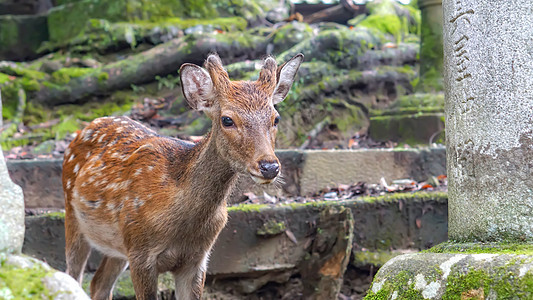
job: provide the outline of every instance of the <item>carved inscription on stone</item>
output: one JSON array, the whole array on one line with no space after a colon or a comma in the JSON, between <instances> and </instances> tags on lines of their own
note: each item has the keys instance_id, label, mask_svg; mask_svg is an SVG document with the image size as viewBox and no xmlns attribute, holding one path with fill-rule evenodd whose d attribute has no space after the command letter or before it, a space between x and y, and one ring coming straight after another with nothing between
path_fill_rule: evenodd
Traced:
<instances>
[{"instance_id":1,"label":"carved inscription on stone","mask_svg":"<svg viewBox=\"0 0 533 300\"><path fill-rule=\"evenodd\" d=\"M470 138L464 143L459 143L456 147L457 155L457 159L460 171L463 176L465 175L468 176L475 177L474 150L475 152L474 143Z\"/></svg>"},{"instance_id":2,"label":"carved inscription on stone","mask_svg":"<svg viewBox=\"0 0 533 300\"><path fill-rule=\"evenodd\" d=\"M455 0L455 12L452 18L448 20L452 26L453 52L453 58L455 66L456 74L454 75L456 83L465 83L462 81L473 78L470 70L471 58L469 51L471 46L469 42L470 40L469 32L472 28L473 24L471 19L474 14L474 9L468 8L465 0ZM460 108L462 114L470 112L473 108L473 104L475 99L469 90L463 88L463 92L460 101ZM462 85L463 87L467 85Z\"/></svg>"},{"instance_id":3,"label":"carved inscription on stone","mask_svg":"<svg viewBox=\"0 0 533 300\"><path fill-rule=\"evenodd\" d=\"M451 36L453 53L451 58L453 79L453 84L457 85L455 90L457 91L456 97L458 106L458 117L465 122L476 115L471 114L475 108L476 102L476 96L470 87L473 79L473 52L476 50L471 40L474 36L473 33L475 29L476 23L472 0L452 0L454 3L454 11L451 16L447 21L451 27ZM456 145L456 156L458 169L463 176L475 177L475 144L473 140L468 137L467 132L463 141L459 141Z\"/></svg>"}]
</instances>

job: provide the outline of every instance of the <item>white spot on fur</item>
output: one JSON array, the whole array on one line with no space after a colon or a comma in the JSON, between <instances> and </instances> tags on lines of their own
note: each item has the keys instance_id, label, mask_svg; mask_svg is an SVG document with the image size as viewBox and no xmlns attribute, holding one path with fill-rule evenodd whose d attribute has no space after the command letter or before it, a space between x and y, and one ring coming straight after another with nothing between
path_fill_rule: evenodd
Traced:
<instances>
[{"instance_id":1,"label":"white spot on fur","mask_svg":"<svg viewBox=\"0 0 533 300\"><path fill-rule=\"evenodd\" d=\"M115 118L114 117L113 121L117 122L122 120L119 118Z\"/></svg>"},{"instance_id":2,"label":"white spot on fur","mask_svg":"<svg viewBox=\"0 0 533 300\"><path fill-rule=\"evenodd\" d=\"M71 151L70 147L69 147L65 149L64 156L67 157L69 156Z\"/></svg>"},{"instance_id":3,"label":"white spot on fur","mask_svg":"<svg viewBox=\"0 0 533 300\"><path fill-rule=\"evenodd\" d=\"M152 171L154 167L152 164L151 166L149 166L147 167L148 171Z\"/></svg>"},{"instance_id":4,"label":"white spot on fur","mask_svg":"<svg viewBox=\"0 0 533 300\"><path fill-rule=\"evenodd\" d=\"M93 130L91 129L85 129L83 134L83 141L87 142L88 141L91 139L93 132Z\"/></svg>"},{"instance_id":5,"label":"white spot on fur","mask_svg":"<svg viewBox=\"0 0 533 300\"><path fill-rule=\"evenodd\" d=\"M74 168L73 171L74 174L77 174L79 170L80 166L79 167L79 163L77 163Z\"/></svg>"},{"instance_id":6,"label":"white spot on fur","mask_svg":"<svg viewBox=\"0 0 533 300\"><path fill-rule=\"evenodd\" d=\"M71 179L68 179L66 185L67 190L69 190L71 186Z\"/></svg>"},{"instance_id":7,"label":"white spot on fur","mask_svg":"<svg viewBox=\"0 0 533 300\"><path fill-rule=\"evenodd\" d=\"M123 124L128 124L128 121L124 121L126 120L120 122Z\"/></svg>"},{"instance_id":8,"label":"white spot on fur","mask_svg":"<svg viewBox=\"0 0 533 300\"><path fill-rule=\"evenodd\" d=\"M98 140L98 143L102 143L102 142L104 138L107 134L104 134L100 136Z\"/></svg>"},{"instance_id":9,"label":"white spot on fur","mask_svg":"<svg viewBox=\"0 0 533 300\"><path fill-rule=\"evenodd\" d=\"M137 176L141 174L143 170L143 168L141 168L137 169L134 173L133 176Z\"/></svg>"},{"instance_id":10,"label":"white spot on fur","mask_svg":"<svg viewBox=\"0 0 533 300\"><path fill-rule=\"evenodd\" d=\"M118 129L117 127L115 131L118 133L121 133L122 132L124 128L122 127L118 127Z\"/></svg>"},{"instance_id":11,"label":"white spot on fur","mask_svg":"<svg viewBox=\"0 0 533 300\"><path fill-rule=\"evenodd\" d=\"M75 157L75 155L76 154L72 153L67 162L68 162L72 161Z\"/></svg>"},{"instance_id":12,"label":"white spot on fur","mask_svg":"<svg viewBox=\"0 0 533 300\"><path fill-rule=\"evenodd\" d=\"M131 182L131 180L126 180L124 181L114 182L109 184L107 188L108 189L114 190L116 191L126 189L128 188Z\"/></svg>"},{"instance_id":13,"label":"white spot on fur","mask_svg":"<svg viewBox=\"0 0 533 300\"><path fill-rule=\"evenodd\" d=\"M86 161L91 155L91 153L92 152L88 151L85 157Z\"/></svg>"},{"instance_id":14,"label":"white spot on fur","mask_svg":"<svg viewBox=\"0 0 533 300\"><path fill-rule=\"evenodd\" d=\"M468 255L466 255L459 254L452 257L448 260L440 265L440 267L443 272L443 279L447 279L447 278L451 271L451 267L456 263L458 262L467 256Z\"/></svg>"},{"instance_id":15,"label":"white spot on fur","mask_svg":"<svg viewBox=\"0 0 533 300\"><path fill-rule=\"evenodd\" d=\"M133 201L133 205L134 204L136 208L139 208L145 204L145 201L139 198L140 197L135 197Z\"/></svg>"},{"instance_id":16,"label":"white spot on fur","mask_svg":"<svg viewBox=\"0 0 533 300\"><path fill-rule=\"evenodd\" d=\"M76 186L73 190L73 194L72 195L73 199L79 199L79 194L77 189Z\"/></svg>"},{"instance_id":17,"label":"white spot on fur","mask_svg":"<svg viewBox=\"0 0 533 300\"><path fill-rule=\"evenodd\" d=\"M95 124L98 124L103 120L100 118L96 119L92 122Z\"/></svg>"}]
</instances>

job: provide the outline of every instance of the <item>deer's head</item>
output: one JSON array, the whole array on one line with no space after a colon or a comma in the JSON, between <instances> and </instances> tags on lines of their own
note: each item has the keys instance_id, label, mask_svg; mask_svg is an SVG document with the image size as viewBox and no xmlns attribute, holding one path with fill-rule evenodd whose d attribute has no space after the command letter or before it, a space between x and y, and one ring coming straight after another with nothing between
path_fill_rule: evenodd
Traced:
<instances>
[{"instance_id":1,"label":"deer's head","mask_svg":"<svg viewBox=\"0 0 533 300\"><path fill-rule=\"evenodd\" d=\"M205 69L192 64L183 64L180 71L183 92L187 101L192 108L206 113L212 120L212 137L215 141L220 155L229 162L235 171L249 174L257 183L270 183L278 176L280 169L280 163L274 153L275 140L279 119L279 115L274 106L284 100L290 89L303 58L302 54L297 55L282 65L278 67L274 58L268 56L265 60L257 81L230 81L228 74L223 67L220 59L216 54L212 54L207 59L204 65Z\"/></svg>"}]
</instances>

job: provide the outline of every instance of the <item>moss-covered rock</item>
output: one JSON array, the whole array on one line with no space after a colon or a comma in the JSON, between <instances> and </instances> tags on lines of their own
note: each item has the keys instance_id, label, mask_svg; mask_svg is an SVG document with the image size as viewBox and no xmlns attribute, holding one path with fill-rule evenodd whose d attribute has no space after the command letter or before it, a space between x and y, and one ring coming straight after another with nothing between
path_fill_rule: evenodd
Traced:
<instances>
[{"instance_id":1,"label":"moss-covered rock","mask_svg":"<svg viewBox=\"0 0 533 300\"><path fill-rule=\"evenodd\" d=\"M82 299L89 299L79 285L73 278L66 274L53 269L46 264L33 258L19 255L11 255L7 256L0 253L0 298L5 299Z\"/></svg>"},{"instance_id":2,"label":"moss-covered rock","mask_svg":"<svg viewBox=\"0 0 533 300\"><path fill-rule=\"evenodd\" d=\"M173 20L171 18L178 18L171 22L182 24L192 24L181 18L207 19L211 20L222 17L242 17L248 22L252 22L259 17L265 17L267 12L274 8L284 8L288 13L288 5L274 1L234 1L226 0L222 1L206 0L199 1L181 0L136 1L128 0L106 1L102 0L82 0L58 6L49 11L48 24L51 42L60 42L76 36L80 33L89 19L103 19L113 22L127 22ZM229 27L228 22L221 21L224 27ZM243 22L239 21L236 25L242 27Z\"/></svg>"},{"instance_id":3,"label":"moss-covered rock","mask_svg":"<svg viewBox=\"0 0 533 300\"><path fill-rule=\"evenodd\" d=\"M376 275L372 285L365 299L503 299L531 299L533 295L533 256L509 253L505 254L485 253L474 254L424 253L401 255L392 259L383 266Z\"/></svg>"},{"instance_id":4,"label":"moss-covered rock","mask_svg":"<svg viewBox=\"0 0 533 300\"><path fill-rule=\"evenodd\" d=\"M367 3L366 6L370 14L365 18L359 17L350 21L351 24L356 26L356 28L365 28L374 32L379 32L393 37L393 41L398 43L407 39L412 35L418 35L421 21L420 11L410 6L400 4L396 1L392 0L380 0Z\"/></svg>"}]
</instances>

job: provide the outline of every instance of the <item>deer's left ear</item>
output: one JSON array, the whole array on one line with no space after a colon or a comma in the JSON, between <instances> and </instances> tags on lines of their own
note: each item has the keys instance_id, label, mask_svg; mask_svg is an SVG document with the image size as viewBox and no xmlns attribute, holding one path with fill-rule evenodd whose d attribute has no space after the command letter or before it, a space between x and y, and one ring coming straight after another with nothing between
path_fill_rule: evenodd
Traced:
<instances>
[{"instance_id":1,"label":"deer's left ear","mask_svg":"<svg viewBox=\"0 0 533 300\"><path fill-rule=\"evenodd\" d=\"M303 60L304 55L300 53L295 56L285 63L278 68L277 77L277 84L272 97L272 102L274 105L279 103L283 101L286 97L292 85L297 72Z\"/></svg>"}]
</instances>

